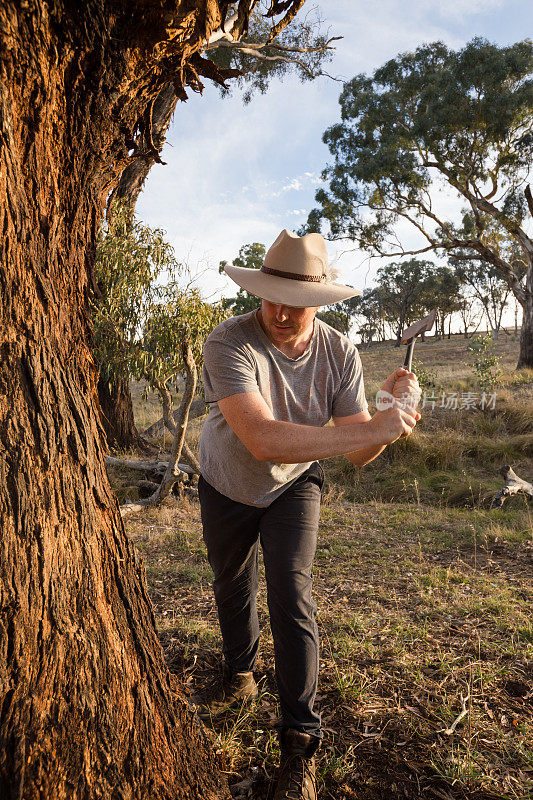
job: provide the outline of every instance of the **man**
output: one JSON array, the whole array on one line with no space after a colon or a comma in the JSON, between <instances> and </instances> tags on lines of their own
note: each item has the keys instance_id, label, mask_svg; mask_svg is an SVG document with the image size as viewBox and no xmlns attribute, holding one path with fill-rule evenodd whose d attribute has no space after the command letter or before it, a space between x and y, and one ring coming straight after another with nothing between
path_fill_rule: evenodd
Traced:
<instances>
[{"instance_id":1,"label":"man","mask_svg":"<svg viewBox=\"0 0 533 800\"><path fill-rule=\"evenodd\" d=\"M317 308L359 294L354 288L332 283L324 239L317 233L299 237L284 229L268 251L261 271L227 266L226 271L237 284L262 299L261 309L225 321L214 329L204 346L204 388L210 411L201 434L199 495L205 541L214 576L214 589L223 641L226 678L219 696L199 710L204 718L256 697L258 690L252 673L260 639L256 605L259 541L262 547L282 720L280 738L282 757L274 800L315 799L314 754L321 740L320 718L314 707L318 676L318 636L311 590L313 558L315 554L323 473L317 460L342 454L361 467L381 453L387 444L411 433L419 417L413 405L399 403L371 416L367 409L359 354L350 340L315 317ZM382 387L396 398L415 397L420 388L413 373L398 369Z\"/></svg>"}]
</instances>

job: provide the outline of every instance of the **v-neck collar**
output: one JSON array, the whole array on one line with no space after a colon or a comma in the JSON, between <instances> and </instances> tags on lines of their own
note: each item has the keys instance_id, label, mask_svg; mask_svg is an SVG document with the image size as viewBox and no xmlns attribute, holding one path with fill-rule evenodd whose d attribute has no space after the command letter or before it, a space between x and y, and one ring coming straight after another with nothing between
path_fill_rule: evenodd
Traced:
<instances>
[{"instance_id":1,"label":"v-neck collar","mask_svg":"<svg viewBox=\"0 0 533 800\"><path fill-rule=\"evenodd\" d=\"M295 364L301 360L309 356L317 337L317 325L316 316L313 320L313 332L309 341L303 353L299 356L295 358L292 358L276 347L266 334L261 325L258 318L258 308L253 313L254 324L258 330L260 335L269 348L273 350L276 356L281 356L289 362Z\"/></svg>"}]
</instances>

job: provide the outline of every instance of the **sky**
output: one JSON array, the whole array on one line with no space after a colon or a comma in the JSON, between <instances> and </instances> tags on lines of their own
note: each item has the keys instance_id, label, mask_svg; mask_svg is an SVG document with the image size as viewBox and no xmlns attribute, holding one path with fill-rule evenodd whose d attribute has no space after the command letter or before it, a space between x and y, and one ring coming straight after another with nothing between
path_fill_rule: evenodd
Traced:
<instances>
[{"instance_id":1,"label":"sky","mask_svg":"<svg viewBox=\"0 0 533 800\"><path fill-rule=\"evenodd\" d=\"M233 261L242 245L256 241L270 246L284 227L296 231L306 221L308 212L314 207L314 193L321 182L320 173L329 161L329 151L322 141L323 131L341 118L338 101L343 79L370 72L400 52L413 51L419 44L440 40L457 50L477 35L504 46L533 36L533 2L529 0L374 0L370 3L362 0L308 0L299 15L317 5L332 35L344 37L336 45L334 59L324 68L339 81L324 77L302 84L295 75L272 81L266 95L255 95L248 105L243 105L241 91L234 89L231 97L221 98L217 88L207 84L202 95L191 92L187 102L178 104L161 157L167 164L153 166L137 205L138 217L149 225L164 229L179 261L185 263L208 299L234 296L237 286L217 271L220 260ZM381 262L351 246L328 243L330 259L336 259L344 282L362 289L370 285ZM408 245L411 231L400 232ZM442 202L454 204L450 197L442 196Z\"/></svg>"}]
</instances>

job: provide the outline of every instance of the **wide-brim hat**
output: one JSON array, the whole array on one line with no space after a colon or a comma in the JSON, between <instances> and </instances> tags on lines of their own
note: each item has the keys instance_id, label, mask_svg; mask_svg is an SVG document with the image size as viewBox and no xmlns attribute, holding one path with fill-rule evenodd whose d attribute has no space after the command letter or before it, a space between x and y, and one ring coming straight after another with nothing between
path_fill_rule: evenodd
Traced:
<instances>
[{"instance_id":1,"label":"wide-brim hat","mask_svg":"<svg viewBox=\"0 0 533 800\"><path fill-rule=\"evenodd\" d=\"M328 264L327 247L324 239L319 233L311 233L300 237L284 228L267 252L261 270L231 266L223 267L229 277L249 293L273 303L296 307L317 307L341 301L360 294L362 292L350 286L334 283L337 273Z\"/></svg>"}]
</instances>

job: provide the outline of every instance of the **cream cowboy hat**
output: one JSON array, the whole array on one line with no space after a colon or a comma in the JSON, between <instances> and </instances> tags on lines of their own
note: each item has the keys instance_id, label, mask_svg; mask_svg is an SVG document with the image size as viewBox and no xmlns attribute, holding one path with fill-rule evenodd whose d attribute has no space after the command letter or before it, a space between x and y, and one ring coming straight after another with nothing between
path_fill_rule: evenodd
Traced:
<instances>
[{"instance_id":1,"label":"cream cowboy hat","mask_svg":"<svg viewBox=\"0 0 533 800\"><path fill-rule=\"evenodd\" d=\"M296 307L316 307L331 304L362 293L350 286L334 283L336 272L329 267L325 240L319 233L311 233L301 237L284 228L267 252L261 270L231 266L225 266L225 273L242 288L254 295L273 303Z\"/></svg>"}]
</instances>

